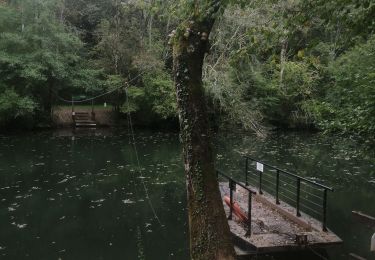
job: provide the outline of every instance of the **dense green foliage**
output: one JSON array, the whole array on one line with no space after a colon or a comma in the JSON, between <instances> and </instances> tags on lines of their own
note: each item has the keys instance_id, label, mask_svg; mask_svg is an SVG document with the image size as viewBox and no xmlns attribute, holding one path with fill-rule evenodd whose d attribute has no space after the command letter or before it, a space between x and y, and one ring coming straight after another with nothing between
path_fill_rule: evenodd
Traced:
<instances>
[{"instance_id":1,"label":"dense green foliage","mask_svg":"<svg viewBox=\"0 0 375 260\"><path fill-rule=\"evenodd\" d=\"M253 1L227 1L226 10L221 13L212 35L211 49L204 72L204 79L211 110L217 122L239 123L247 129L260 130L269 126L293 128L316 128L321 130L352 133L373 134L375 125L374 90L375 51L374 47L375 7L374 1L338 0ZM171 51L168 45L169 35L181 22L179 17L189 17L185 13L193 7L194 1L173 0L169 1L71 0L32 0L16 1L10 0L0 5L0 125L4 126L23 121L30 124L34 118L38 122L49 120L51 106L58 103L57 95L69 100L74 95L91 96L113 90L118 90L104 98L120 113L135 112L139 120L147 124L160 120L176 118L176 103L172 76ZM194 8L196 16L200 14L200 9ZM128 100L123 90L128 87Z\"/></svg>"},{"instance_id":2,"label":"dense green foliage","mask_svg":"<svg viewBox=\"0 0 375 260\"><path fill-rule=\"evenodd\" d=\"M104 100L113 104L119 112L127 112L124 88L128 86L132 110L161 119L176 117L176 104L172 79L164 65L163 58L167 56L164 46L167 30L162 37L157 27L147 26L156 11L149 5L143 5L136 2L124 5L121 1L94 1L26 0L24 1L10 1L0 4L0 99L6 101L0 107L0 123L2 127L13 126L16 121L22 124L44 123L49 122L52 105L61 104L61 97L67 101L77 96L86 97L98 95L104 92L119 89L111 95L106 96ZM156 24L162 30L166 30L159 19Z\"/></svg>"},{"instance_id":3,"label":"dense green foliage","mask_svg":"<svg viewBox=\"0 0 375 260\"><path fill-rule=\"evenodd\" d=\"M7 124L21 116L29 119L37 118L39 122L48 122L49 117L55 93L62 89L69 89L82 88L88 80L91 70L84 64L86 63L82 57L83 49L83 44L77 34L55 16L59 6L57 1L31 1L12 2L8 5L0 5L0 84L2 88L2 99L7 99L10 104L3 106L0 112L3 116L1 117L0 124ZM9 97L14 97L14 100L9 100ZM33 122L28 120L29 124Z\"/></svg>"},{"instance_id":4,"label":"dense green foliage","mask_svg":"<svg viewBox=\"0 0 375 260\"><path fill-rule=\"evenodd\" d=\"M375 23L373 18L375 14L375 4L370 1L277 1L270 0L266 1L253 1L244 8L237 6L229 6L217 26L211 54L206 70L206 77L208 93L232 118L246 126L250 122L267 124L291 128L309 128L313 127L324 130L353 133L364 133L373 135L375 119L373 109L374 91L375 87L373 78L374 64L374 35Z\"/></svg>"},{"instance_id":5,"label":"dense green foliage","mask_svg":"<svg viewBox=\"0 0 375 260\"><path fill-rule=\"evenodd\" d=\"M333 83L325 98L317 104L310 106L318 122L323 128L363 133L361 132L375 133L375 38L374 34L367 42L357 45L353 48L342 55L328 66L333 78Z\"/></svg>"}]
</instances>

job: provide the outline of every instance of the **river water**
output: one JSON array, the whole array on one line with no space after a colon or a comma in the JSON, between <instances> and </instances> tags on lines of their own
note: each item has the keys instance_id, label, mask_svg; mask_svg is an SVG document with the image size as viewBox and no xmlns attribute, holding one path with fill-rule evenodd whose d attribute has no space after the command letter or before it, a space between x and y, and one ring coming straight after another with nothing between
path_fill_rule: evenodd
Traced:
<instances>
[{"instance_id":1,"label":"river water","mask_svg":"<svg viewBox=\"0 0 375 260\"><path fill-rule=\"evenodd\" d=\"M79 131L64 130L20 135L0 136L0 259L189 259L185 183L178 134L172 133L137 131L135 138L137 145L137 154L133 149L129 135L123 131ZM243 170L241 154L247 154L310 178L316 179L336 189L329 196L328 226L345 241L343 245L328 251L330 259L347 259L350 252L370 259L375 256L369 252L370 238L374 231L352 218L351 211L355 209L375 216L375 181L374 152L366 142L336 137L328 137L315 134L286 133L269 136L265 139L260 139L252 135L228 134L223 133L215 137L217 167L232 175L239 175ZM310 259L322 259L313 253ZM300 259L301 255L294 254L293 259Z\"/></svg>"}]
</instances>

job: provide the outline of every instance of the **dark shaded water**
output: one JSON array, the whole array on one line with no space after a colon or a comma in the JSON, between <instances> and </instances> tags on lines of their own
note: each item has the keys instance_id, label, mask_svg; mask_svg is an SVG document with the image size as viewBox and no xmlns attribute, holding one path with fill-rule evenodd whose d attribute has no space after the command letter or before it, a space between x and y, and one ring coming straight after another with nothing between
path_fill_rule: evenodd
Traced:
<instances>
[{"instance_id":1,"label":"dark shaded water","mask_svg":"<svg viewBox=\"0 0 375 260\"><path fill-rule=\"evenodd\" d=\"M188 259L188 243L184 176L183 172L180 147L177 134L138 132L136 138L141 168L139 172L134 151L125 132L80 132L73 134L69 131L10 136L0 136L0 259ZM335 188L335 192L329 195L329 227L345 240L345 244L329 252L332 259L346 259L349 251L370 258L369 245L372 231L352 219L351 210L361 210L375 216L375 181L374 152L352 140L300 134L282 134L262 140L252 136L222 135L216 138L218 166L233 175L239 175L243 168L239 153L246 153L309 177L314 177Z\"/></svg>"}]
</instances>

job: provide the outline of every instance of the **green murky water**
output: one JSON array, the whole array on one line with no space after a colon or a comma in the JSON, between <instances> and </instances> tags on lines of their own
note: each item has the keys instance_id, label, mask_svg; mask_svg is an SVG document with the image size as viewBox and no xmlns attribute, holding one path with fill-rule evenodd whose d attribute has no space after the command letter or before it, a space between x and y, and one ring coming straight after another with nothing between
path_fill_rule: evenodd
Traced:
<instances>
[{"instance_id":1,"label":"green murky water","mask_svg":"<svg viewBox=\"0 0 375 260\"><path fill-rule=\"evenodd\" d=\"M136 140L141 168L139 172L136 156L125 131L72 132L67 130L58 132L48 132L0 137L0 259L188 259L188 244L185 185L178 134L164 133L136 132ZM335 192L329 195L328 226L345 240L345 244L329 252L331 259L346 259L348 253L355 253L370 259L369 246L372 231L351 217L351 210L359 210L375 215L375 179L374 152L352 140L323 137L317 135L287 134L276 135L263 140L251 136L223 135L216 137L218 167L233 175L240 176L243 169L243 161L238 154L247 153L282 167L319 180L335 188Z\"/></svg>"}]
</instances>

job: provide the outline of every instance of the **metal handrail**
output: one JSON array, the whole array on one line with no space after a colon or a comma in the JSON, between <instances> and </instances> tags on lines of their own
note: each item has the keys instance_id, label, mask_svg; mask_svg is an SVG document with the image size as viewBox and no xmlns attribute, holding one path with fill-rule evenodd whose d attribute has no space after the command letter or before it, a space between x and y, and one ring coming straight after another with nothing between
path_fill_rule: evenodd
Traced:
<instances>
[{"instance_id":1,"label":"metal handrail","mask_svg":"<svg viewBox=\"0 0 375 260\"><path fill-rule=\"evenodd\" d=\"M220 171L216 171L217 175L217 177L221 176L227 179L228 179L229 183L230 195L230 209L228 219L232 219L233 211L234 200L233 199L233 191L237 185L248 191L248 209L247 213L248 220L246 224L247 226L247 230L245 236L251 236L251 223L252 195L257 193L245 185L235 180L229 176L225 174Z\"/></svg>"},{"instance_id":2,"label":"metal handrail","mask_svg":"<svg viewBox=\"0 0 375 260\"><path fill-rule=\"evenodd\" d=\"M293 177L298 178L304 181L314 185L330 191L334 191L334 189L332 188L319 183L308 179L304 177L298 175L287 171L271 165L267 163L260 161L248 156L245 156L243 157L252 160L253 162L257 162L262 164L275 170L286 174Z\"/></svg>"},{"instance_id":3,"label":"metal handrail","mask_svg":"<svg viewBox=\"0 0 375 260\"><path fill-rule=\"evenodd\" d=\"M251 194L256 194L258 193L254 191L245 185L235 180L231 177L225 174L219 170L217 170L217 175L219 175L229 180L230 181L231 181L237 185L243 188L249 192L253 193Z\"/></svg>"},{"instance_id":4,"label":"metal handrail","mask_svg":"<svg viewBox=\"0 0 375 260\"><path fill-rule=\"evenodd\" d=\"M321 223L322 221L322 227L323 231L327 231L327 225L326 227L327 219L327 203L328 191L334 192L333 188L324 185L300 176L298 175L279 168L255 159L249 156L243 156L246 160L245 171L245 183L248 187L249 160L263 165L276 171L275 192L276 198L276 204L280 204L280 200L279 195L284 195L280 193L280 178L281 174L293 177L296 182L296 201L295 199L296 216L299 217L301 216L300 210L301 202L300 203L301 197L301 183L312 184L317 190L323 191L322 200L323 198L322 205L322 218ZM263 194L263 187L262 183L263 177L263 171L259 171L259 177L258 186L259 194Z\"/></svg>"}]
</instances>

